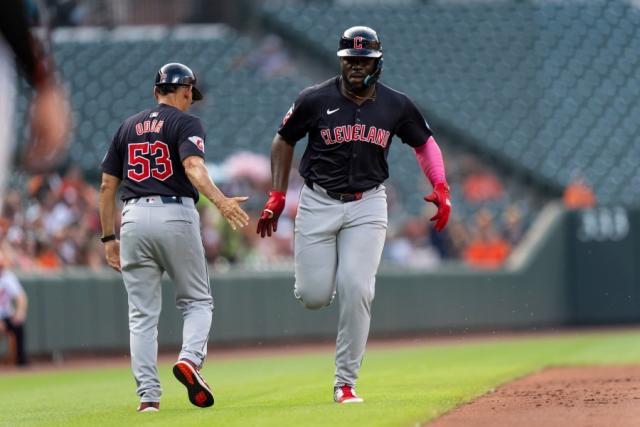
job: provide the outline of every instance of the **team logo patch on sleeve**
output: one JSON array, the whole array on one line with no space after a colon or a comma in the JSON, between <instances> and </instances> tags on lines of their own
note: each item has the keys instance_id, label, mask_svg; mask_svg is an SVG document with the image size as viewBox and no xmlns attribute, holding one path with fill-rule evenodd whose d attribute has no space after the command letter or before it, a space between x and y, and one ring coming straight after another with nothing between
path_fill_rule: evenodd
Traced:
<instances>
[{"instance_id":1,"label":"team logo patch on sleeve","mask_svg":"<svg viewBox=\"0 0 640 427\"><path fill-rule=\"evenodd\" d=\"M284 117L282 123L283 126L288 120L292 114L295 107L295 103L294 103L287 112Z\"/></svg>"},{"instance_id":2,"label":"team logo patch on sleeve","mask_svg":"<svg viewBox=\"0 0 640 427\"><path fill-rule=\"evenodd\" d=\"M187 139L192 142L200 151L204 152L204 141L201 137L197 136L192 136Z\"/></svg>"}]
</instances>

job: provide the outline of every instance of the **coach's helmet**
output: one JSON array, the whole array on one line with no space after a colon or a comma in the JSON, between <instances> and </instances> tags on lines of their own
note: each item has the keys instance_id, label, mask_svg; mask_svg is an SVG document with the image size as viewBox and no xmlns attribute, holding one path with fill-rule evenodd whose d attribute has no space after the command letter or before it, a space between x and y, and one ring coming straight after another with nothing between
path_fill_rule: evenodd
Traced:
<instances>
[{"instance_id":1,"label":"coach's helmet","mask_svg":"<svg viewBox=\"0 0 640 427\"><path fill-rule=\"evenodd\" d=\"M382 71L383 61L381 43L375 30L369 27L363 26L354 26L345 30L339 42L339 48L337 52L337 57L363 57L376 58L376 70L371 74L366 76L364 80L364 85L369 86L375 83L378 79Z\"/></svg>"},{"instance_id":2,"label":"coach's helmet","mask_svg":"<svg viewBox=\"0 0 640 427\"><path fill-rule=\"evenodd\" d=\"M197 79L193 71L188 67L180 63L168 63L161 67L156 75L155 86L159 86L172 84L177 85L192 85L193 99L195 101L204 99L201 93L196 86Z\"/></svg>"}]
</instances>

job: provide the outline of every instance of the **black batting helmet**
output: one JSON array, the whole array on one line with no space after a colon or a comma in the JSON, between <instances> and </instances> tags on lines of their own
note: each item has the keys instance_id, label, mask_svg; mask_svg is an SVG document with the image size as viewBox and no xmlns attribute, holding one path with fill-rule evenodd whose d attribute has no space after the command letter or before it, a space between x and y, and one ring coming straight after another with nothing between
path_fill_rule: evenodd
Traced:
<instances>
[{"instance_id":1,"label":"black batting helmet","mask_svg":"<svg viewBox=\"0 0 640 427\"><path fill-rule=\"evenodd\" d=\"M381 43L376 32L371 28L364 26L354 26L345 30L340 40L337 56L341 57L356 56L362 57L381 58L382 54Z\"/></svg>"},{"instance_id":2,"label":"black batting helmet","mask_svg":"<svg viewBox=\"0 0 640 427\"><path fill-rule=\"evenodd\" d=\"M337 52L337 57L367 57L376 59L376 68L373 73L365 77L364 82L364 86L370 86L376 83L382 73L383 63L381 43L376 32L372 28L364 26L353 26L344 31L339 43L339 48Z\"/></svg>"},{"instance_id":3,"label":"black batting helmet","mask_svg":"<svg viewBox=\"0 0 640 427\"><path fill-rule=\"evenodd\" d=\"M192 86L193 96L193 100L195 101L203 99L201 92L197 89L196 84L197 80L193 71L188 67L180 63L169 63L162 66L157 73L155 81L155 86L159 86L172 84L177 85L188 85Z\"/></svg>"}]
</instances>

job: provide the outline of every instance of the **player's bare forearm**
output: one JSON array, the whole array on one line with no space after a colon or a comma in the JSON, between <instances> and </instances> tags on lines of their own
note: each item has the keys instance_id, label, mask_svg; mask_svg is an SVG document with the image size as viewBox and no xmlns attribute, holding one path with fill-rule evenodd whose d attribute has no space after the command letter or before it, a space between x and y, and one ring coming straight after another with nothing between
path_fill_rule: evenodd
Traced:
<instances>
[{"instance_id":1,"label":"player's bare forearm","mask_svg":"<svg viewBox=\"0 0 640 427\"><path fill-rule=\"evenodd\" d=\"M258 223L257 232L261 237L270 236L277 231L277 227L278 219L282 212L285 206L285 200L294 147L290 144L277 132L272 142L271 153L272 190L269 193L269 198L265 205Z\"/></svg>"},{"instance_id":2,"label":"player's bare forearm","mask_svg":"<svg viewBox=\"0 0 640 427\"><path fill-rule=\"evenodd\" d=\"M245 201L249 198L247 197L234 197L228 198L222 192L214 183L208 173L202 157L196 156L190 156L183 160L183 164L187 177L197 190L213 203L227 220L234 230L246 226L249 218L245 211L238 204Z\"/></svg>"},{"instance_id":3,"label":"player's bare forearm","mask_svg":"<svg viewBox=\"0 0 640 427\"><path fill-rule=\"evenodd\" d=\"M294 147L288 143L280 134L276 133L272 143L271 152L272 189L276 191L286 192L288 187L288 181L293 157Z\"/></svg>"},{"instance_id":4,"label":"player's bare forearm","mask_svg":"<svg viewBox=\"0 0 640 427\"><path fill-rule=\"evenodd\" d=\"M116 194L121 180L114 176L104 173L103 173L100 187L99 198L99 212L102 230L102 235L106 236L114 234L114 224L116 205Z\"/></svg>"},{"instance_id":5,"label":"player's bare forearm","mask_svg":"<svg viewBox=\"0 0 640 427\"><path fill-rule=\"evenodd\" d=\"M183 165L187 176L189 180L199 192L212 202L218 208L226 197L213 182L208 172L204 163L204 159L198 156L190 156L183 161Z\"/></svg>"},{"instance_id":6,"label":"player's bare forearm","mask_svg":"<svg viewBox=\"0 0 640 427\"><path fill-rule=\"evenodd\" d=\"M103 172L100 188L99 197L99 212L102 230L102 236L109 236L115 234L115 228L114 223L116 207L116 195L121 179ZM120 267L119 244L118 240L112 240L105 243L105 256L109 265L117 271L121 271Z\"/></svg>"}]
</instances>

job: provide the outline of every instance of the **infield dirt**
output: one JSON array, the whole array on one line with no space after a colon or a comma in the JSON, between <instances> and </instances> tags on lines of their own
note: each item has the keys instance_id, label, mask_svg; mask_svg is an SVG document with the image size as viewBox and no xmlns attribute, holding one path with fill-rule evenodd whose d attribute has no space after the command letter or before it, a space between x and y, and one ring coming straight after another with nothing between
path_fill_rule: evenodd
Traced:
<instances>
[{"instance_id":1,"label":"infield dirt","mask_svg":"<svg viewBox=\"0 0 640 427\"><path fill-rule=\"evenodd\" d=\"M493 391L440 417L427 425L431 427L552 427L556 426L569 427L640 427L640 365L625 365L623 366L601 366L559 367L549 368L504 385Z\"/></svg>"}]
</instances>

